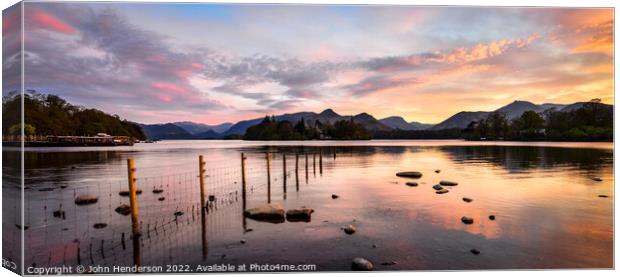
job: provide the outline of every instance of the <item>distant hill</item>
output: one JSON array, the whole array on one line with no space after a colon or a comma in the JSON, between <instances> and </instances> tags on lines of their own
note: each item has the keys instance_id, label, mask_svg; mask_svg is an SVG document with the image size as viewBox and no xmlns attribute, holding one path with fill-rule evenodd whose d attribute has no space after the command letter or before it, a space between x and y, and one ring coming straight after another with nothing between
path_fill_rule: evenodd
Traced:
<instances>
[{"instance_id":1,"label":"distant hill","mask_svg":"<svg viewBox=\"0 0 620 277\"><path fill-rule=\"evenodd\" d=\"M490 112L479 111L477 112L460 112L452 116L440 123L431 128L433 130L438 130L451 129L455 128L462 129L466 127L470 122L479 120L487 117Z\"/></svg>"},{"instance_id":2,"label":"distant hill","mask_svg":"<svg viewBox=\"0 0 620 277\"><path fill-rule=\"evenodd\" d=\"M151 124L149 125L141 124L142 129L147 138L152 139L195 139L196 137L188 132L184 129L172 123L168 123L164 124Z\"/></svg>"},{"instance_id":3,"label":"distant hill","mask_svg":"<svg viewBox=\"0 0 620 277\"><path fill-rule=\"evenodd\" d=\"M407 131L416 130L425 130L430 128L434 125L430 124L425 124L413 121L411 122L406 122L402 117L398 116L393 116L378 120L385 125L394 129L398 129Z\"/></svg>"},{"instance_id":4,"label":"distant hill","mask_svg":"<svg viewBox=\"0 0 620 277\"><path fill-rule=\"evenodd\" d=\"M229 129L233 124L231 123L224 123L216 125L209 125L200 123L196 123L187 121L181 122L175 122L171 123L184 129L189 133L193 135L206 132L211 130L217 133L222 133Z\"/></svg>"}]
</instances>

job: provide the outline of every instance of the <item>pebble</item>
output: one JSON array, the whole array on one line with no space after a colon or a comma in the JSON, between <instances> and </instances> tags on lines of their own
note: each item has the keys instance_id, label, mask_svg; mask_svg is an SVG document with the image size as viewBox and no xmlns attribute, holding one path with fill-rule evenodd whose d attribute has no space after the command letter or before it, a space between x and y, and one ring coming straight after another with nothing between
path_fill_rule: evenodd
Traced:
<instances>
[{"instance_id":1,"label":"pebble","mask_svg":"<svg viewBox=\"0 0 620 277\"><path fill-rule=\"evenodd\" d=\"M400 177L411 178L420 178L422 177L422 173L421 172L413 171L408 171L406 172L400 172L396 173L396 176Z\"/></svg>"},{"instance_id":2,"label":"pebble","mask_svg":"<svg viewBox=\"0 0 620 277\"><path fill-rule=\"evenodd\" d=\"M436 194L442 194L447 193L450 191L448 190L443 188L441 189L436 191Z\"/></svg>"},{"instance_id":3,"label":"pebble","mask_svg":"<svg viewBox=\"0 0 620 277\"><path fill-rule=\"evenodd\" d=\"M605 195L598 195L598 197L602 198L606 198L609 196Z\"/></svg>"},{"instance_id":4,"label":"pebble","mask_svg":"<svg viewBox=\"0 0 620 277\"><path fill-rule=\"evenodd\" d=\"M489 218L491 220L495 220L495 215L490 215Z\"/></svg>"},{"instance_id":5,"label":"pebble","mask_svg":"<svg viewBox=\"0 0 620 277\"><path fill-rule=\"evenodd\" d=\"M356 228L353 225L349 225L343 228L343 229L345 233L350 235L356 232Z\"/></svg>"},{"instance_id":6,"label":"pebble","mask_svg":"<svg viewBox=\"0 0 620 277\"><path fill-rule=\"evenodd\" d=\"M598 182L602 182L603 181L602 178L598 177L591 177L591 179Z\"/></svg>"},{"instance_id":7,"label":"pebble","mask_svg":"<svg viewBox=\"0 0 620 277\"><path fill-rule=\"evenodd\" d=\"M355 258L352 260L352 264L351 266L352 270L357 271L372 271L374 268L373 264L369 261L363 258L361 258L357 257L359 258Z\"/></svg>"},{"instance_id":8,"label":"pebble","mask_svg":"<svg viewBox=\"0 0 620 277\"><path fill-rule=\"evenodd\" d=\"M466 224L471 224L475 221L473 219L465 216L464 215L461 219L462 222Z\"/></svg>"},{"instance_id":9,"label":"pebble","mask_svg":"<svg viewBox=\"0 0 620 277\"><path fill-rule=\"evenodd\" d=\"M439 170L435 170L435 173L440 173L442 171Z\"/></svg>"},{"instance_id":10,"label":"pebble","mask_svg":"<svg viewBox=\"0 0 620 277\"><path fill-rule=\"evenodd\" d=\"M332 199L336 199L340 197L339 196L335 194L332 194L331 197Z\"/></svg>"},{"instance_id":11,"label":"pebble","mask_svg":"<svg viewBox=\"0 0 620 277\"><path fill-rule=\"evenodd\" d=\"M245 244L247 242L244 240L240 240L241 245L242 244Z\"/></svg>"},{"instance_id":12,"label":"pebble","mask_svg":"<svg viewBox=\"0 0 620 277\"><path fill-rule=\"evenodd\" d=\"M409 186L418 186L418 183L416 182L406 182L406 185Z\"/></svg>"},{"instance_id":13,"label":"pebble","mask_svg":"<svg viewBox=\"0 0 620 277\"><path fill-rule=\"evenodd\" d=\"M480 253L480 251L476 249L471 249L470 252L476 255L479 255Z\"/></svg>"},{"instance_id":14,"label":"pebble","mask_svg":"<svg viewBox=\"0 0 620 277\"><path fill-rule=\"evenodd\" d=\"M461 199L465 202L469 202L468 203L473 201L473 199L465 197L464 197Z\"/></svg>"},{"instance_id":15,"label":"pebble","mask_svg":"<svg viewBox=\"0 0 620 277\"><path fill-rule=\"evenodd\" d=\"M457 182L447 181L440 181L440 183L439 184L443 186L457 186L458 184Z\"/></svg>"},{"instance_id":16,"label":"pebble","mask_svg":"<svg viewBox=\"0 0 620 277\"><path fill-rule=\"evenodd\" d=\"M432 188L436 190L440 190L444 188L440 185L438 183L436 186L435 184Z\"/></svg>"}]
</instances>

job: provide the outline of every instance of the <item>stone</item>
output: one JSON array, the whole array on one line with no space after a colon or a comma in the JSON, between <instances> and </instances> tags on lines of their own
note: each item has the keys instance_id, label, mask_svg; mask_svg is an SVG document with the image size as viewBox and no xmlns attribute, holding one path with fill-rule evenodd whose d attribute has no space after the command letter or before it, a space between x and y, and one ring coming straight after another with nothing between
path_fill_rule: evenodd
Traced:
<instances>
[{"instance_id":1,"label":"stone","mask_svg":"<svg viewBox=\"0 0 620 277\"><path fill-rule=\"evenodd\" d=\"M165 199L165 197L160 197L159 196L158 201L164 201Z\"/></svg>"},{"instance_id":2,"label":"stone","mask_svg":"<svg viewBox=\"0 0 620 277\"><path fill-rule=\"evenodd\" d=\"M468 203L473 201L473 199L465 197L462 198L463 201Z\"/></svg>"},{"instance_id":3,"label":"stone","mask_svg":"<svg viewBox=\"0 0 620 277\"><path fill-rule=\"evenodd\" d=\"M240 240L241 245L242 244L245 244L247 242L244 240Z\"/></svg>"},{"instance_id":4,"label":"stone","mask_svg":"<svg viewBox=\"0 0 620 277\"><path fill-rule=\"evenodd\" d=\"M343 228L343 229L346 234L350 235L355 233L356 232L356 228L352 225L349 225Z\"/></svg>"},{"instance_id":5,"label":"stone","mask_svg":"<svg viewBox=\"0 0 620 277\"><path fill-rule=\"evenodd\" d=\"M374 268L373 264L369 261L363 258L357 257L352 260L352 264L351 269L355 271L372 271Z\"/></svg>"},{"instance_id":6,"label":"stone","mask_svg":"<svg viewBox=\"0 0 620 277\"><path fill-rule=\"evenodd\" d=\"M406 182L406 185L409 186L418 186L418 183L416 182Z\"/></svg>"},{"instance_id":7,"label":"stone","mask_svg":"<svg viewBox=\"0 0 620 277\"><path fill-rule=\"evenodd\" d=\"M606 195L598 195L598 197L603 198L607 198L610 196Z\"/></svg>"},{"instance_id":8,"label":"stone","mask_svg":"<svg viewBox=\"0 0 620 277\"><path fill-rule=\"evenodd\" d=\"M98 201L98 197L89 195L80 195L75 198L75 204L78 205L87 205L96 203Z\"/></svg>"},{"instance_id":9,"label":"stone","mask_svg":"<svg viewBox=\"0 0 620 277\"><path fill-rule=\"evenodd\" d=\"M332 194L331 197L332 199L336 199L340 197L339 196L335 194Z\"/></svg>"},{"instance_id":10,"label":"stone","mask_svg":"<svg viewBox=\"0 0 620 277\"><path fill-rule=\"evenodd\" d=\"M121 196L129 196L129 191L120 191L119 194ZM138 195L142 193L142 190L138 189L137 191L136 189L136 195Z\"/></svg>"},{"instance_id":11,"label":"stone","mask_svg":"<svg viewBox=\"0 0 620 277\"><path fill-rule=\"evenodd\" d=\"M598 177L591 177L591 179L598 182L602 182L603 181L602 178Z\"/></svg>"},{"instance_id":12,"label":"stone","mask_svg":"<svg viewBox=\"0 0 620 277\"><path fill-rule=\"evenodd\" d=\"M372 248L377 248L377 245L376 244L372 244Z\"/></svg>"},{"instance_id":13,"label":"stone","mask_svg":"<svg viewBox=\"0 0 620 277\"><path fill-rule=\"evenodd\" d=\"M495 215L489 215L489 219L491 220L495 220Z\"/></svg>"},{"instance_id":14,"label":"stone","mask_svg":"<svg viewBox=\"0 0 620 277\"><path fill-rule=\"evenodd\" d=\"M475 221L473 219L469 217L463 216L461 219L462 222L466 224L471 224Z\"/></svg>"},{"instance_id":15,"label":"stone","mask_svg":"<svg viewBox=\"0 0 620 277\"><path fill-rule=\"evenodd\" d=\"M449 192L449 190L443 188L441 189L436 191L436 194L444 194Z\"/></svg>"},{"instance_id":16,"label":"stone","mask_svg":"<svg viewBox=\"0 0 620 277\"><path fill-rule=\"evenodd\" d=\"M400 172L396 173L396 176L400 177L411 178L420 178L422 177L422 173L415 171L409 171L405 172Z\"/></svg>"},{"instance_id":17,"label":"stone","mask_svg":"<svg viewBox=\"0 0 620 277\"><path fill-rule=\"evenodd\" d=\"M252 219L259 220L272 221L276 221L283 222L285 218L285 210L281 205L276 203L266 204L254 208L248 209L244 211L244 216Z\"/></svg>"},{"instance_id":18,"label":"stone","mask_svg":"<svg viewBox=\"0 0 620 277\"><path fill-rule=\"evenodd\" d=\"M472 249L469 251L473 254L478 255L480 254L480 251L476 249Z\"/></svg>"},{"instance_id":19,"label":"stone","mask_svg":"<svg viewBox=\"0 0 620 277\"><path fill-rule=\"evenodd\" d=\"M163 192L163 189L153 189L152 193L153 192L155 194L159 194Z\"/></svg>"},{"instance_id":20,"label":"stone","mask_svg":"<svg viewBox=\"0 0 620 277\"><path fill-rule=\"evenodd\" d=\"M442 190L443 188L441 185L437 184L438 185L434 185L432 188L436 190Z\"/></svg>"},{"instance_id":21,"label":"stone","mask_svg":"<svg viewBox=\"0 0 620 277\"><path fill-rule=\"evenodd\" d=\"M107 224L105 223L97 223L92 226L96 229L101 229L107 227Z\"/></svg>"},{"instance_id":22,"label":"stone","mask_svg":"<svg viewBox=\"0 0 620 277\"><path fill-rule=\"evenodd\" d=\"M295 222L299 221L310 222L311 218L311 214L315 211L313 209L309 208L302 207L302 208L295 209L291 209L287 210L286 215L286 219L291 222Z\"/></svg>"},{"instance_id":23,"label":"stone","mask_svg":"<svg viewBox=\"0 0 620 277\"><path fill-rule=\"evenodd\" d=\"M457 186L458 184L457 182L447 181L440 181L440 183L439 184L443 186Z\"/></svg>"},{"instance_id":24,"label":"stone","mask_svg":"<svg viewBox=\"0 0 620 277\"><path fill-rule=\"evenodd\" d=\"M114 210L118 213L125 216L129 215L131 212L131 207L129 205L123 204L119 206Z\"/></svg>"}]
</instances>

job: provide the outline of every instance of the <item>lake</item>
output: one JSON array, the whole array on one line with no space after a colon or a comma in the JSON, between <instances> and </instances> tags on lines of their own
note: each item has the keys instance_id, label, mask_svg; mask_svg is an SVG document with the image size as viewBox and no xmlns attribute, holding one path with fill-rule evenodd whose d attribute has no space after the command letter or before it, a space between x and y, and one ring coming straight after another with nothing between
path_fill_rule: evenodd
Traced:
<instances>
[{"instance_id":1,"label":"lake","mask_svg":"<svg viewBox=\"0 0 620 277\"><path fill-rule=\"evenodd\" d=\"M310 264L322 271L350 271L352 258L362 257L372 262L377 270L531 269L574 268L613 268L613 143L490 142L394 140L384 141L354 141L253 142L243 141L167 141L123 147L30 148L25 153L25 266L72 265L132 265L137 261L142 265L179 265L248 264ZM4 256L18 256L11 243L18 240L20 219L18 179L10 178L19 172L8 164L18 161L18 153L4 149L3 231L7 234L3 250ZM251 220L243 217L243 207L252 208L269 202L278 203L287 209L305 206L314 209L311 221L274 223ZM138 197L138 211L143 236L131 241L131 219L114 211L116 207L130 201L117 193L127 189L127 163L128 158L135 159L137 184L143 192ZM212 197L203 222L200 208L198 155L204 155L206 163L206 194ZM444 194L436 194L432 186L443 180L459 182ZM98 197L97 204L75 206L74 197L88 194ZM246 156L246 200L242 199L241 165L240 152ZM414 170L424 174L420 179L399 178L396 172ZM341 228L351 224L358 230L352 235L345 234ZM463 224L462 216L473 217L473 224ZM270 177L268 181L266 154L270 157ZM406 186L409 181L417 182L418 186ZM465 203L464 197L474 200Z\"/></svg>"}]
</instances>

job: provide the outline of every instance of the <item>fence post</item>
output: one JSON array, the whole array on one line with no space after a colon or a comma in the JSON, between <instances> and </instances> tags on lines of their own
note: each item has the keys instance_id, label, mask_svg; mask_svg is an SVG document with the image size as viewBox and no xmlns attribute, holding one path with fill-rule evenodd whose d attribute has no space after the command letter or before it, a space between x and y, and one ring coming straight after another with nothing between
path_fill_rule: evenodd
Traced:
<instances>
[{"instance_id":1,"label":"fence post","mask_svg":"<svg viewBox=\"0 0 620 277\"><path fill-rule=\"evenodd\" d=\"M299 191L299 178L298 174L299 160L299 155L300 154L296 153L295 158L295 176L296 186L296 190Z\"/></svg>"},{"instance_id":2,"label":"fence post","mask_svg":"<svg viewBox=\"0 0 620 277\"><path fill-rule=\"evenodd\" d=\"M201 210L204 210L206 206L205 199L205 175L204 177L205 170L204 168L205 164L204 159L202 155L200 155L199 158L199 168L200 188L200 196L201 206Z\"/></svg>"},{"instance_id":3,"label":"fence post","mask_svg":"<svg viewBox=\"0 0 620 277\"><path fill-rule=\"evenodd\" d=\"M319 163L320 175L322 175L323 171L323 164L322 160L323 154L323 148L320 148L319 155Z\"/></svg>"},{"instance_id":4,"label":"fence post","mask_svg":"<svg viewBox=\"0 0 620 277\"><path fill-rule=\"evenodd\" d=\"M286 199L286 192L287 188L286 183L287 179L286 164L286 156L283 152L282 157L283 155L283 198Z\"/></svg>"},{"instance_id":5,"label":"fence post","mask_svg":"<svg viewBox=\"0 0 620 277\"><path fill-rule=\"evenodd\" d=\"M132 233L134 237L139 236L139 227L137 199L136 192L135 163L133 159L127 159L128 179L129 192L130 200L131 211L132 229Z\"/></svg>"},{"instance_id":6,"label":"fence post","mask_svg":"<svg viewBox=\"0 0 620 277\"><path fill-rule=\"evenodd\" d=\"M245 166L245 162L246 158L244 154L245 153L241 153L241 163L242 193L242 227L245 233L246 229L246 221L244 213L245 213L246 207L246 183Z\"/></svg>"},{"instance_id":7,"label":"fence post","mask_svg":"<svg viewBox=\"0 0 620 277\"><path fill-rule=\"evenodd\" d=\"M305 153L305 173L306 185L308 182L308 155L309 154Z\"/></svg>"},{"instance_id":8,"label":"fence post","mask_svg":"<svg viewBox=\"0 0 620 277\"><path fill-rule=\"evenodd\" d=\"M270 156L268 151L266 154L267 172L267 195L268 193L267 202L270 203L271 203L271 183L270 164Z\"/></svg>"}]
</instances>

